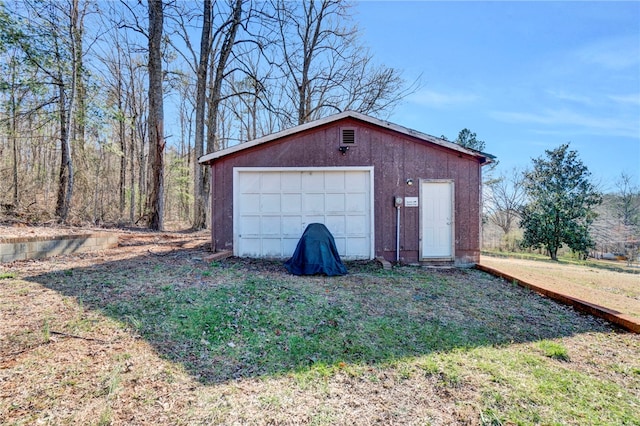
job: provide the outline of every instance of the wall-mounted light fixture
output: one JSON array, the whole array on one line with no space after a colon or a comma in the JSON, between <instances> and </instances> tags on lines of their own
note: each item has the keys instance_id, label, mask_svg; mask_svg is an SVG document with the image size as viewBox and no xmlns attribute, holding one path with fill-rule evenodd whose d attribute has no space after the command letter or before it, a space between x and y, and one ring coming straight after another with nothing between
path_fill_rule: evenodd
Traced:
<instances>
[{"instance_id":1,"label":"wall-mounted light fixture","mask_svg":"<svg viewBox=\"0 0 640 426\"><path fill-rule=\"evenodd\" d=\"M349 146L341 146L338 148L339 150L342 154L342 155L346 155L346 153L349 149Z\"/></svg>"},{"instance_id":2,"label":"wall-mounted light fixture","mask_svg":"<svg viewBox=\"0 0 640 426\"><path fill-rule=\"evenodd\" d=\"M406 184L410 186L414 185L413 184L413 179L410 178L406 180Z\"/></svg>"}]
</instances>

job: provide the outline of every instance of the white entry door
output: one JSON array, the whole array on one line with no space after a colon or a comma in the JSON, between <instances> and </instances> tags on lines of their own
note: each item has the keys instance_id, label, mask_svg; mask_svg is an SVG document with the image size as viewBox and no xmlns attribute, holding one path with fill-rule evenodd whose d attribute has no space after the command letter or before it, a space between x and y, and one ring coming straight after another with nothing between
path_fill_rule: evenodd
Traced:
<instances>
[{"instance_id":1,"label":"white entry door","mask_svg":"<svg viewBox=\"0 0 640 426\"><path fill-rule=\"evenodd\" d=\"M453 206L454 194L454 183L451 181L441 181L421 181L420 194L420 200L421 258L426 260L431 259L452 259L454 254L454 210Z\"/></svg>"},{"instance_id":2,"label":"white entry door","mask_svg":"<svg viewBox=\"0 0 640 426\"><path fill-rule=\"evenodd\" d=\"M346 259L373 259L373 210L372 206L373 188L373 167L346 168L334 167L330 168L234 168L234 221L234 255L248 257L287 258L292 255L303 232L310 223L323 223L333 235L340 256Z\"/></svg>"}]
</instances>

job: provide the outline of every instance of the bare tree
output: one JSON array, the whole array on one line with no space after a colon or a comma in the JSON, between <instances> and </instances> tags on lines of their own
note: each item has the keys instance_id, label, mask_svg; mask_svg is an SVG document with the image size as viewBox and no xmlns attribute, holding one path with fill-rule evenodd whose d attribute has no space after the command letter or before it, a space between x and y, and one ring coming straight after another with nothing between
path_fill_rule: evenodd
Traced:
<instances>
[{"instance_id":1,"label":"bare tree","mask_svg":"<svg viewBox=\"0 0 640 426\"><path fill-rule=\"evenodd\" d=\"M357 28L350 24L349 5L343 0L328 0L299 3L282 0L204 0L200 3L159 0L102 2L87 0L0 0L0 168L0 180L9 183L0 194L2 204L20 207L36 221L50 219L55 213L61 221L87 220L119 222L125 215L133 225L144 219L152 229L162 229L165 220L177 219L190 222L195 229L208 226L210 170L193 161L202 154L344 109L382 115L401 97L402 81L395 70L375 65L369 52L357 43ZM180 101L181 114L179 145L163 133L174 123L165 124L163 95ZM181 203L173 203L174 194L180 194ZM12 63L10 49L18 55ZM190 43L195 34L199 42Z\"/></svg>"},{"instance_id":2,"label":"bare tree","mask_svg":"<svg viewBox=\"0 0 640 426\"><path fill-rule=\"evenodd\" d=\"M55 69L52 73L55 84L58 88L61 158L59 173L58 192L55 215L62 221L66 221L68 216L73 194L74 182L74 170L71 152L71 137L72 121L76 100L76 91L80 67L79 60L82 56L82 52L78 52L78 47L82 45L78 38L82 33L81 27L82 23L77 0L73 0L69 5L68 16L69 21L67 33L68 40L65 44L63 37L54 37L53 41L55 65ZM51 26L64 25L52 14ZM65 59L70 60L69 73L69 82L66 78ZM63 52L67 49L71 49L67 58Z\"/></svg>"},{"instance_id":3,"label":"bare tree","mask_svg":"<svg viewBox=\"0 0 640 426\"><path fill-rule=\"evenodd\" d=\"M149 19L149 36L148 41L149 51L149 85L148 89L149 105L149 115L148 119L150 148L149 158L150 164L149 170L150 176L150 181L147 208L148 214L148 226L154 230L164 230L164 151L165 147L164 130L162 50L163 20L163 0L150 0L148 5Z\"/></svg>"},{"instance_id":4,"label":"bare tree","mask_svg":"<svg viewBox=\"0 0 640 426\"><path fill-rule=\"evenodd\" d=\"M18 116L20 109L22 96L20 94L20 86L18 82L19 62L16 57L17 53L14 48L7 59L6 68L8 79L3 82L3 89L8 92L7 111L6 123L8 136L12 153L12 184L13 190L12 205L11 209L16 209L19 201L19 189L18 166L19 161L18 154Z\"/></svg>"},{"instance_id":5,"label":"bare tree","mask_svg":"<svg viewBox=\"0 0 640 426\"><path fill-rule=\"evenodd\" d=\"M211 0L204 0L203 5L203 26L201 34L200 48L200 52L197 70L197 78L196 91L195 144L194 149L196 160L204 154L205 116L206 99L207 75L212 46L212 7ZM193 229L202 229L206 228L207 218L207 193L208 189L205 169L196 162L194 164L194 210Z\"/></svg>"},{"instance_id":6,"label":"bare tree","mask_svg":"<svg viewBox=\"0 0 640 426\"><path fill-rule=\"evenodd\" d=\"M139 163L139 169L136 169L137 151L144 152L146 130L140 133L139 117L143 114L139 111L140 83L142 73L147 74L139 53L145 49L131 41L128 26L122 12L112 4L110 9L103 11L101 24L110 30L103 35L103 41L98 57L103 66L99 67L98 71L102 76L107 104L113 124L116 128L114 132L120 149L114 150L119 157L118 196L118 220L123 219L128 202L128 219L130 224L135 224L136 206L140 204L135 197L144 189L142 185L136 189L136 174L145 175L146 168L144 158ZM143 28L134 26L132 32L147 35Z\"/></svg>"},{"instance_id":7,"label":"bare tree","mask_svg":"<svg viewBox=\"0 0 640 426\"><path fill-rule=\"evenodd\" d=\"M68 0L64 2L24 2L18 10L29 17L23 23L22 28L13 41L24 53L25 61L37 69L42 87L48 86L45 97L40 105L49 105L52 100L56 104L57 130L60 149L60 159L57 180L58 187L54 213L60 221L67 221L73 197L75 176L75 168L72 153L72 140L78 133L73 130L81 128L84 115L78 113L78 88L83 86L79 84L83 67L83 36L87 2L79 0ZM79 105L84 109L84 103Z\"/></svg>"},{"instance_id":8,"label":"bare tree","mask_svg":"<svg viewBox=\"0 0 640 426\"><path fill-rule=\"evenodd\" d=\"M625 226L640 226L640 187L639 187L633 183L633 178L629 173L622 172L619 178L616 182L616 189L617 201L615 205L617 215Z\"/></svg>"},{"instance_id":9,"label":"bare tree","mask_svg":"<svg viewBox=\"0 0 640 426\"><path fill-rule=\"evenodd\" d=\"M210 152L221 149L220 141L217 137L218 118L219 110L222 100L222 89L224 80L228 73L227 68L232 51L236 42L236 38L241 22L243 7L245 0L234 0L227 19L220 27L218 31L221 35L219 41L220 45L217 51L217 56L215 61L211 61L211 79L209 85L207 127L207 151Z\"/></svg>"},{"instance_id":10,"label":"bare tree","mask_svg":"<svg viewBox=\"0 0 640 426\"><path fill-rule=\"evenodd\" d=\"M283 116L283 126L308 122L330 113L353 109L366 114L383 114L411 91L402 91L403 81L399 73L391 68L374 66L369 52L358 43L358 31L356 26L346 26L351 20L349 3L343 0L325 0L296 3L283 0L272 0L281 51L274 61L279 66L284 84L283 90L286 94L286 101L291 107L281 105L278 112Z\"/></svg>"},{"instance_id":11,"label":"bare tree","mask_svg":"<svg viewBox=\"0 0 640 426\"><path fill-rule=\"evenodd\" d=\"M509 234L517 225L521 210L526 201L526 197L524 189L523 173L514 167L508 174L503 173L496 179L486 186L486 191L484 195L484 207L488 220L500 228L505 235Z\"/></svg>"},{"instance_id":12,"label":"bare tree","mask_svg":"<svg viewBox=\"0 0 640 426\"><path fill-rule=\"evenodd\" d=\"M218 123L223 94L223 87L226 79L233 71L228 69L234 56L233 52L236 47L238 33L241 26L246 28L243 15L251 3L246 0L229 0L225 2L204 0L199 14L181 4L175 4L176 9L171 18L177 29L176 33L183 44L182 49L174 45L178 54L182 56L195 75L195 133L194 152L196 159L205 153L205 143L208 153L221 148L222 144L218 134ZM207 223L209 174L207 169L195 163L194 176L194 214L192 226L195 230L205 228ZM202 29L200 33L200 47L199 52L194 48L190 38L190 27L201 19Z\"/></svg>"}]
</instances>

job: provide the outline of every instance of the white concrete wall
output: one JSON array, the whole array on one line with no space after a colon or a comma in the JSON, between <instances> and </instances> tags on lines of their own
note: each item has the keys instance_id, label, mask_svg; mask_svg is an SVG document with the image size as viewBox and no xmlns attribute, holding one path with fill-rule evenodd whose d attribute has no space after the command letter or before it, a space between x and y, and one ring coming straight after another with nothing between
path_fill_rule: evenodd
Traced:
<instances>
[{"instance_id":1,"label":"white concrete wall","mask_svg":"<svg viewBox=\"0 0 640 426\"><path fill-rule=\"evenodd\" d=\"M118 236L114 234L103 233L101 234L73 235L54 237L20 237L0 240L0 263L18 260L46 258L51 256L96 251L116 247L118 244Z\"/></svg>"}]
</instances>

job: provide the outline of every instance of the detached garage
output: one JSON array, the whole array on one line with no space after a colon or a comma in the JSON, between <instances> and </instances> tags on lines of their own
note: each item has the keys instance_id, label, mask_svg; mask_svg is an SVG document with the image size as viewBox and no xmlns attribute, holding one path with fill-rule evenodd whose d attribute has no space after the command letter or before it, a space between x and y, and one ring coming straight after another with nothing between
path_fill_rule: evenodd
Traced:
<instances>
[{"instance_id":1,"label":"detached garage","mask_svg":"<svg viewBox=\"0 0 640 426\"><path fill-rule=\"evenodd\" d=\"M213 251L232 250L235 256L287 259L292 255L299 239L308 224L323 223L334 236L339 253L343 259L370 259L381 256L390 261L413 263L434 261L461 264L475 263L479 260L480 238L481 166L491 161L489 155L464 148L456 144L361 114L348 111L205 155L199 159L200 163L209 165L211 173L211 230Z\"/></svg>"}]
</instances>

